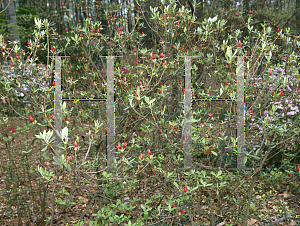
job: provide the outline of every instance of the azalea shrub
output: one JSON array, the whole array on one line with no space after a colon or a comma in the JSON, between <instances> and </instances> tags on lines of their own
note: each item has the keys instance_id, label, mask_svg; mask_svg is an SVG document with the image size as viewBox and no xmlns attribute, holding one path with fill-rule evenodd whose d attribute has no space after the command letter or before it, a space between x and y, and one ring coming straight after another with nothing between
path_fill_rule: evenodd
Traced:
<instances>
[{"instance_id":1,"label":"azalea shrub","mask_svg":"<svg viewBox=\"0 0 300 226\"><path fill-rule=\"evenodd\" d=\"M39 197L43 202L32 207L24 202L24 206L18 204L28 218L32 210L47 224L55 224L58 215L76 205L84 206L85 210L77 217L75 225L83 225L88 211L93 215L90 225L123 223L127 225L145 225L157 222L189 224L200 220L199 215L210 215L210 219L203 216L202 220L213 220L217 223L232 222L232 217L219 214L224 203L228 201L235 203L229 195L235 183L241 205L246 205L242 197L248 194L251 198L252 193L239 186L245 180L261 171L272 171L274 175L287 179L294 175L298 179L296 165L291 161L299 159L299 100L300 95L298 66L295 59L298 42L298 37L292 37L295 44L290 44L291 35L288 30L283 31L267 27L262 31L253 28L252 10L247 23L241 18L255 44L249 42L248 35L241 40L241 30L228 29L226 19L215 17L198 22L189 9L177 6L174 0L151 9L151 20L146 22L155 29L152 49L146 47L143 41L146 36L141 30L145 21L143 6L137 6L136 23L130 32L126 30L127 20L116 13L106 12L107 24L101 24L89 17L68 28L64 34L57 34L47 20L34 19L36 28L33 39L28 41L27 50L22 50L16 43L12 49L6 49L7 42L1 38L2 53L1 70L5 78L1 82L5 89L7 99L15 91L23 93L22 102L26 104L25 112L20 114L27 124L16 130L4 117L1 123L7 134L5 142L10 144L9 150L15 152L14 138L18 135L30 136L22 150L21 155L30 174L30 185L43 188ZM228 170L237 167L236 106L234 102L198 101L219 98L235 100L237 93L237 56L244 57L245 99L245 133L244 166L255 171L241 176L243 172L234 175ZM107 56L114 56L115 102L115 170L106 169L107 150L106 143L107 123L106 119L107 69ZM192 159L195 169L184 170L184 143L183 134L184 116L185 56L192 56ZM54 76L55 72L55 58L59 55L70 55L61 59L62 88L63 98L73 99L98 98L90 101L66 101L62 107L62 127L63 151L58 156L54 141L54 93L56 86ZM9 190L14 178L11 174L15 171L7 166L3 166L9 172L6 177L8 205L10 209L16 204ZM286 42L294 52L288 49L279 50L275 42L278 38ZM241 209L235 220L247 220L248 214L245 209ZM48 55L46 66L39 61L38 51ZM32 151L34 142L39 142L38 151ZM287 58L277 61L281 54L288 54ZM283 157L281 162L273 160L279 154ZM65 170L55 170L54 163ZM236 211L237 205L232 205L231 212ZM12 108L19 103L10 101ZM18 217L24 216L19 210ZM88 199L82 196L87 192ZM14 190L14 196L20 191Z\"/></svg>"}]
</instances>

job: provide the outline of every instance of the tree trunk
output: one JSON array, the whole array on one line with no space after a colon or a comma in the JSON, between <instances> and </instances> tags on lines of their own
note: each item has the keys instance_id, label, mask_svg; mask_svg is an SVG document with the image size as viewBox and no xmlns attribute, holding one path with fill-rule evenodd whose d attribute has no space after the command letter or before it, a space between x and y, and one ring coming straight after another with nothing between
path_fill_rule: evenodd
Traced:
<instances>
[{"instance_id":1,"label":"tree trunk","mask_svg":"<svg viewBox=\"0 0 300 226\"><path fill-rule=\"evenodd\" d=\"M5 12L6 14L8 28L9 34L10 37L9 37L11 41L20 41L19 35L17 22L16 17L15 6L13 1L11 0L12 1L7 0L3 0L4 8L6 8Z\"/></svg>"}]
</instances>

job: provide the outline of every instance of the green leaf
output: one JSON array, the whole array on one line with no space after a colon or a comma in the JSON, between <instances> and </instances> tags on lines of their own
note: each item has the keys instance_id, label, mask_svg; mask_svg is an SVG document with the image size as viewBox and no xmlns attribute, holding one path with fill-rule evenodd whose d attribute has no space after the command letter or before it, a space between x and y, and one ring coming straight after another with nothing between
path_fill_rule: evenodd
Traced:
<instances>
[{"instance_id":1,"label":"green leaf","mask_svg":"<svg viewBox=\"0 0 300 226\"><path fill-rule=\"evenodd\" d=\"M103 202L109 203L110 205L110 201L107 199L103 198Z\"/></svg>"},{"instance_id":2,"label":"green leaf","mask_svg":"<svg viewBox=\"0 0 300 226\"><path fill-rule=\"evenodd\" d=\"M178 186L177 182L174 181L173 183L175 186L175 187L179 189L179 184Z\"/></svg>"},{"instance_id":3,"label":"green leaf","mask_svg":"<svg viewBox=\"0 0 300 226\"><path fill-rule=\"evenodd\" d=\"M148 213L149 212L144 212L144 219L147 220L149 216Z\"/></svg>"},{"instance_id":4,"label":"green leaf","mask_svg":"<svg viewBox=\"0 0 300 226\"><path fill-rule=\"evenodd\" d=\"M211 152L212 154L216 156L218 155L216 152L212 151Z\"/></svg>"}]
</instances>

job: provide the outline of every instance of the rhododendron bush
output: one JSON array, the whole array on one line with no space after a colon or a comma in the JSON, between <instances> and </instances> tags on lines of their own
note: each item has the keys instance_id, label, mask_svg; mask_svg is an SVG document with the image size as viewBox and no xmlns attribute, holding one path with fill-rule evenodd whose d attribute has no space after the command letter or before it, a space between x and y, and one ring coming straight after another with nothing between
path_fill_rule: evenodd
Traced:
<instances>
[{"instance_id":1,"label":"rhododendron bush","mask_svg":"<svg viewBox=\"0 0 300 226\"><path fill-rule=\"evenodd\" d=\"M242 206L251 205L252 190L241 186L246 181L256 180L258 175L267 180L271 174L276 178L288 180L294 175L299 181L299 174L293 160L299 160L299 104L300 100L299 69L296 61L297 49L299 45L298 37L292 37L288 30L279 30L263 25L263 31L253 30L253 11L249 11L249 19L245 22L240 14L227 14L233 17L238 16L251 34L251 43L247 37L241 38L241 30L228 29L227 19L215 17L199 22L189 9L180 7L171 0L167 5L162 3L160 7L150 8L151 19L147 22L153 30L153 46L149 49L143 40L147 37L141 30L145 21L144 12L140 4L135 17L135 24L132 30L128 31L127 19L114 12L106 12L107 24L101 24L90 17L68 28L64 34L58 34L47 20L35 19L36 29L33 38L19 56L20 47L15 43L8 44L1 36L2 55L1 62L2 84L5 89L6 106L15 110L24 124L18 128L4 116L1 122L8 150L7 158L12 159L11 154L18 150L15 140L21 135L27 138L21 148L20 161L24 161L24 168L33 175L29 185L41 187L40 202L34 200L28 204L25 196L14 202L23 203L24 216L19 212L17 216L31 218L32 212L48 224L58 224L58 216L78 205L84 211L74 214L76 225L82 225L89 221L89 225L108 224L145 225L163 222L170 225L175 222L186 225L201 221L199 215L210 215L207 219L215 223L232 222L231 217L222 214L222 207L227 201L231 203L232 212L237 211L240 219L247 222L249 208L236 209L235 202L228 195L235 187L236 199L243 200L248 196L248 202L242 201ZM244 170L229 172L237 167L237 96L238 56L243 58L242 73L245 79L244 102L245 140L242 165L250 171ZM187 170L184 164L186 137L183 130L185 122L185 108L186 56L191 56L192 137L191 142L193 169ZM108 56L114 56L114 132L114 169L107 169L107 158L113 157L107 150L107 135L109 126L107 122ZM62 99L71 99L62 103L61 131L55 131L55 90L58 86L55 76L59 69L55 56L60 56ZM14 168L2 165L8 173L5 177L8 192L11 187L15 196L23 182L13 183ZM62 148L54 146L54 136L60 132L62 140ZM23 96L20 102L8 100L16 91ZM291 49L279 49L275 41L281 39ZM47 56L46 62L40 62L41 53ZM7 202L7 206L12 209L15 204ZM23 104L24 108L19 112L18 104ZM7 201L14 196L7 192Z\"/></svg>"}]
</instances>

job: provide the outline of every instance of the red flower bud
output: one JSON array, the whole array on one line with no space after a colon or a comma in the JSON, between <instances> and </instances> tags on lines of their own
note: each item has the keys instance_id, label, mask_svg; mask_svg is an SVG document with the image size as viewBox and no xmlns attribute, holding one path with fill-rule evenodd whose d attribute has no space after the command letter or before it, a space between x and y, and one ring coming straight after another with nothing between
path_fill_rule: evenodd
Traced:
<instances>
[{"instance_id":1,"label":"red flower bud","mask_svg":"<svg viewBox=\"0 0 300 226\"><path fill-rule=\"evenodd\" d=\"M154 172L151 173L154 175L156 175L156 173Z\"/></svg>"},{"instance_id":2,"label":"red flower bud","mask_svg":"<svg viewBox=\"0 0 300 226\"><path fill-rule=\"evenodd\" d=\"M251 16L253 13L253 11L250 10L249 13Z\"/></svg>"},{"instance_id":3,"label":"red flower bud","mask_svg":"<svg viewBox=\"0 0 300 226\"><path fill-rule=\"evenodd\" d=\"M32 123L33 121L33 117L31 116L29 116L29 119Z\"/></svg>"},{"instance_id":4,"label":"red flower bud","mask_svg":"<svg viewBox=\"0 0 300 226\"><path fill-rule=\"evenodd\" d=\"M184 192L187 192L188 186L187 188L187 184L184 189Z\"/></svg>"},{"instance_id":5,"label":"red flower bud","mask_svg":"<svg viewBox=\"0 0 300 226\"><path fill-rule=\"evenodd\" d=\"M152 56L152 60L155 60L156 58L156 56L153 52Z\"/></svg>"},{"instance_id":6,"label":"red flower bud","mask_svg":"<svg viewBox=\"0 0 300 226\"><path fill-rule=\"evenodd\" d=\"M237 14L236 12L236 16L239 16L238 12Z\"/></svg>"},{"instance_id":7,"label":"red flower bud","mask_svg":"<svg viewBox=\"0 0 300 226\"><path fill-rule=\"evenodd\" d=\"M119 142L117 146L116 147L116 148L121 149L123 148L121 146Z\"/></svg>"},{"instance_id":8,"label":"red flower bud","mask_svg":"<svg viewBox=\"0 0 300 226\"><path fill-rule=\"evenodd\" d=\"M279 33L280 32L280 28L278 26L277 32Z\"/></svg>"},{"instance_id":9,"label":"red flower bud","mask_svg":"<svg viewBox=\"0 0 300 226\"><path fill-rule=\"evenodd\" d=\"M180 212L183 213L187 212L186 211L186 209L184 209Z\"/></svg>"},{"instance_id":10,"label":"red flower bud","mask_svg":"<svg viewBox=\"0 0 300 226\"><path fill-rule=\"evenodd\" d=\"M133 53L136 53L137 52L135 48L133 49Z\"/></svg>"},{"instance_id":11,"label":"red flower bud","mask_svg":"<svg viewBox=\"0 0 300 226\"><path fill-rule=\"evenodd\" d=\"M291 173L287 175L290 177L293 175Z\"/></svg>"},{"instance_id":12,"label":"red flower bud","mask_svg":"<svg viewBox=\"0 0 300 226\"><path fill-rule=\"evenodd\" d=\"M174 205L173 203L172 208L175 208L175 204Z\"/></svg>"},{"instance_id":13,"label":"red flower bud","mask_svg":"<svg viewBox=\"0 0 300 226\"><path fill-rule=\"evenodd\" d=\"M78 23L81 23L81 20L79 18Z\"/></svg>"},{"instance_id":14,"label":"red flower bud","mask_svg":"<svg viewBox=\"0 0 300 226\"><path fill-rule=\"evenodd\" d=\"M239 12L241 12L241 9L239 7Z\"/></svg>"},{"instance_id":15,"label":"red flower bud","mask_svg":"<svg viewBox=\"0 0 300 226\"><path fill-rule=\"evenodd\" d=\"M78 146L77 141L75 139L74 146L76 149Z\"/></svg>"},{"instance_id":16,"label":"red flower bud","mask_svg":"<svg viewBox=\"0 0 300 226\"><path fill-rule=\"evenodd\" d=\"M55 86L55 81L53 81L52 85Z\"/></svg>"},{"instance_id":17,"label":"red flower bud","mask_svg":"<svg viewBox=\"0 0 300 226\"><path fill-rule=\"evenodd\" d=\"M268 165L268 168L272 167L270 166L272 165Z\"/></svg>"},{"instance_id":18,"label":"red flower bud","mask_svg":"<svg viewBox=\"0 0 300 226\"><path fill-rule=\"evenodd\" d=\"M241 45L241 42L239 41L238 46L240 49Z\"/></svg>"},{"instance_id":19,"label":"red flower bud","mask_svg":"<svg viewBox=\"0 0 300 226\"><path fill-rule=\"evenodd\" d=\"M150 149L147 149L147 153L151 156L151 152Z\"/></svg>"},{"instance_id":20,"label":"red flower bud","mask_svg":"<svg viewBox=\"0 0 300 226\"><path fill-rule=\"evenodd\" d=\"M126 83L126 77L123 77L123 82Z\"/></svg>"},{"instance_id":21,"label":"red flower bud","mask_svg":"<svg viewBox=\"0 0 300 226\"><path fill-rule=\"evenodd\" d=\"M269 71L269 76L272 76L272 70Z\"/></svg>"},{"instance_id":22,"label":"red flower bud","mask_svg":"<svg viewBox=\"0 0 300 226\"><path fill-rule=\"evenodd\" d=\"M274 95L275 91L270 92Z\"/></svg>"},{"instance_id":23,"label":"red flower bud","mask_svg":"<svg viewBox=\"0 0 300 226\"><path fill-rule=\"evenodd\" d=\"M299 166L296 167L298 168L296 168L299 173L300 171Z\"/></svg>"},{"instance_id":24,"label":"red flower bud","mask_svg":"<svg viewBox=\"0 0 300 226\"><path fill-rule=\"evenodd\" d=\"M123 145L123 149L125 149L127 147L127 143L126 141Z\"/></svg>"},{"instance_id":25,"label":"red flower bud","mask_svg":"<svg viewBox=\"0 0 300 226\"><path fill-rule=\"evenodd\" d=\"M254 95L255 93L253 90L252 94Z\"/></svg>"},{"instance_id":26,"label":"red flower bud","mask_svg":"<svg viewBox=\"0 0 300 226\"><path fill-rule=\"evenodd\" d=\"M160 54L160 58L163 58L164 57L164 53L163 52Z\"/></svg>"},{"instance_id":27,"label":"red flower bud","mask_svg":"<svg viewBox=\"0 0 300 226\"><path fill-rule=\"evenodd\" d=\"M49 117L51 120L54 116L54 114Z\"/></svg>"},{"instance_id":28,"label":"red flower bud","mask_svg":"<svg viewBox=\"0 0 300 226\"><path fill-rule=\"evenodd\" d=\"M71 120L71 117L70 117L66 120L69 121Z\"/></svg>"},{"instance_id":29,"label":"red flower bud","mask_svg":"<svg viewBox=\"0 0 300 226\"><path fill-rule=\"evenodd\" d=\"M207 114L210 115L208 116L212 118L213 117L212 113Z\"/></svg>"},{"instance_id":30,"label":"red flower bud","mask_svg":"<svg viewBox=\"0 0 300 226\"><path fill-rule=\"evenodd\" d=\"M159 89L158 93L161 94L161 89Z\"/></svg>"}]
</instances>

